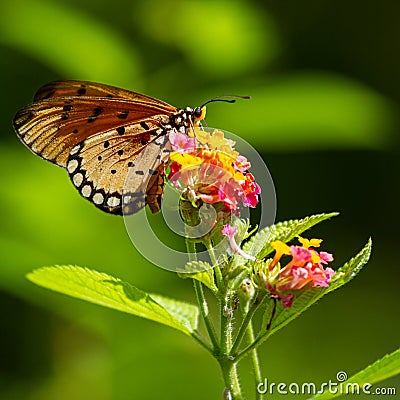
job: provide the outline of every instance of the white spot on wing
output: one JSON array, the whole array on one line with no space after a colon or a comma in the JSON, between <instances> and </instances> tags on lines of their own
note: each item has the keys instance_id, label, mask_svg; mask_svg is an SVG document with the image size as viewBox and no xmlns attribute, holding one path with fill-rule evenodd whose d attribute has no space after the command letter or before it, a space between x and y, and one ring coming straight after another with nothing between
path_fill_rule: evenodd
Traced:
<instances>
[{"instance_id":1,"label":"white spot on wing","mask_svg":"<svg viewBox=\"0 0 400 400\"><path fill-rule=\"evenodd\" d=\"M81 192L84 197L89 197L91 195L92 189L90 185L86 185L82 188Z\"/></svg>"},{"instance_id":2,"label":"white spot on wing","mask_svg":"<svg viewBox=\"0 0 400 400\"><path fill-rule=\"evenodd\" d=\"M100 193L98 192L94 194L93 198L93 202L98 205L103 203L104 199L104 196Z\"/></svg>"},{"instance_id":3,"label":"white spot on wing","mask_svg":"<svg viewBox=\"0 0 400 400\"><path fill-rule=\"evenodd\" d=\"M75 146L75 148L74 146L70 152L70 155L73 155L77 153L80 149L80 145L79 144Z\"/></svg>"},{"instance_id":4,"label":"white spot on wing","mask_svg":"<svg viewBox=\"0 0 400 400\"><path fill-rule=\"evenodd\" d=\"M82 184L83 179L83 175L80 173L78 173L74 175L72 179L75 186L78 187Z\"/></svg>"},{"instance_id":5,"label":"white spot on wing","mask_svg":"<svg viewBox=\"0 0 400 400\"><path fill-rule=\"evenodd\" d=\"M79 164L77 160L75 159L73 159L68 162L68 164L67 169L70 174L71 174L75 171Z\"/></svg>"},{"instance_id":6,"label":"white spot on wing","mask_svg":"<svg viewBox=\"0 0 400 400\"><path fill-rule=\"evenodd\" d=\"M107 205L110 207L116 207L120 205L120 199L114 196L113 196L107 199Z\"/></svg>"}]
</instances>

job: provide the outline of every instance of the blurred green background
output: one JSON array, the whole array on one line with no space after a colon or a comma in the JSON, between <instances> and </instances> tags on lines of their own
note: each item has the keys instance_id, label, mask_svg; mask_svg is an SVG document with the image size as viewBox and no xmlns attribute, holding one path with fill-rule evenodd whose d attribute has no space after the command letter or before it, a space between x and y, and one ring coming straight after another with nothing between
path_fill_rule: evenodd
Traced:
<instances>
[{"instance_id":1,"label":"blurred green background","mask_svg":"<svg viewBox=\"0 0 400 400\"><path fill-rule=\"evenodd\" d=\"M45 291L25 281L24 274L41 265L72 264L87 266L122 278L142 289L194 302L191 283L146 262L130 243L121 218L104 214L79 196L64 171L32 155L18 140L10 124L16 110L30 102L36 89L53 79L81 79L107 83L150 94L177 106L198 105L212 96L224 94L250 94L254 98L231 105L216 103L208 107L207 125L222 128L243 137L262 153L276 184L278 203L277 221L325 211L339 211L341 216L318 227L311 236L325 238L324 249L334 253L336 268L360 249L371 235L375 244L371 262L353 282L323 300L265 344L259 352L264 365L263 373L271 382L324 382L334 379L339 370L351 375L399 345L398 282L399 173L400 27L400 3L395 0L338 2L333 0L277 1L194 1L17 0L0 2L0 77L1 83L0 230L0 293L1 299L0 398L38 400L221 399L222 381L217 365L196 343L169 328ZM251 387L250 365L245 362L242 368L243 386ZM392 378L379 386L399 386L399 379Z\"/></svg>"}]
</instances>

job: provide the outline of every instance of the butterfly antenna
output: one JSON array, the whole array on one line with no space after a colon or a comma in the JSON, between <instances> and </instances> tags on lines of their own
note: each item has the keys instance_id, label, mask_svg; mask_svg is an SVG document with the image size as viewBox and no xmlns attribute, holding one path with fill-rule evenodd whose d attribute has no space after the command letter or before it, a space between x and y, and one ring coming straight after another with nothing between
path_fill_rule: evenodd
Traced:
<instances>
[{"instance_id":1,"label":"butterfly antenna","mask_svg":"<svg viewBox=\"0 0 400 400\"><path fill-rule=\"evenodd\" d=\"M221 101L219 102L235 103L236 101L236 99L251 99L251 96L230 95L223 95L221 96L217 96L207 101L200 106L200 108L201 108L210 103Z\"/></svg>"}]
</instances>

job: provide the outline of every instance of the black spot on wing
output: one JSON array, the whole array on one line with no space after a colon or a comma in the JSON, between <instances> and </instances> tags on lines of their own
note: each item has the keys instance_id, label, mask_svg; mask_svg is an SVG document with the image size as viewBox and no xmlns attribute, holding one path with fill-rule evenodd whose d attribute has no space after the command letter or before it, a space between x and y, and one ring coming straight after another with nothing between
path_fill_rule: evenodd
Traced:
<instances>
[{"instance_id":1,"label":"black spot on wing","mask_svg":"<svg viewBox=\"0 0 400 400\"><path fill-rule=\"evenodd\" d=\"M101 114L103 110L101 106L97 106L93 111L93 115L96 116L100 115Z\"/></svg>"},{"instance_id":2,"label":"black spot on wing","mask_svg":"<svg viewBox=\"0 0 400 400\"><path fill-rule=\"evenodd\" d=\"M150 128L146 122L142 121L143 122L140 122L141 127L145 129L145 130L149 130Z\"/></svg>"},{"instance_id":3,"label":"black spot on wing","mask_svg":"<svg viewBox=\"0 0 400 400\"><path fill-rule=\"evenodd\" d=\"M129 111L121 111L123 112L119 112L118 117L120 119L126 119L129 113Z\"/></svg>"},{"instance_id":4,"label":"black spot on wing","mask_svg":"<svg viewBox=\"0 0 400 400\"><path fill-rule=\"evenodd\" d=\"M103 112L103 108L100 106L98 106L93 109L93 114L88 118L88 122L90 123L95 121L99 115Z\"/></svg>"}]
</instances>

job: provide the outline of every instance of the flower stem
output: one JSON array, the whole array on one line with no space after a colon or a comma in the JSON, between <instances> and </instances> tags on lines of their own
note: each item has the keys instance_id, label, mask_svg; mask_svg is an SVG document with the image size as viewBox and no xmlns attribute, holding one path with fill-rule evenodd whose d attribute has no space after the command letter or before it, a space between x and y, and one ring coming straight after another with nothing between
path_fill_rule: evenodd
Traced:
<instances>
[{"instance_id":1,"label":"flower stem","mask_svg":"<svg viewBox=\"0 0 400 400\"><path fill-rule=\"evenodd\" d=\"M211 341L213 346L212 353L218 353L219 345L214 326L209 314L209 310L207 300L206 300L201 282L193 278L193 283L196 296L199 306L202 317L205 323L206 328ZM191 261L195 261L197 257L196 256L196 249L195 244L193 241L186 237L185 241L189 259ZM205 344L202 340L200 336L196 337L192 335L195 339L203 345ZM207 345L208 349L210 347Z\"/></svg>"},{"instance_id":2,"label":"flower stem","mask_svg":"<svg viewBox=\"0 0 400 400\"><path fill-rule=\"evenodd\" d=\"M231 350L231 353L234 357L236 353L246 332L251 324L251 320L258 308L261 304L263 302L256 299L252 304L251 306L247 308L247 312L245 312L245 315Z\"/></svg>"},{"instance_id":3,"label":"flower stem","mask_svg":"<svg viewBox=\"0 0 400 400\"><path fill-rule=\"evenodd\" d=\"M214 353L218 352L219 346L218 340L216 334L214 326L209 314L208 304L204 294L203 288L201 282L193 278L194 287L197 299L204 322L209 336L213 346L213 351Z\"/></svg>"},{"instance_id":4,"label":"flower stem","mask_svg":"<svg viewBox=\"0 0 400 400\"><path fill-rule=\"evenodd\" d=\"M232 333L233 329L232 324L232 303L229 292L224 295L220 300L221 324L221 343L220 345L221 357L219 361L225 381L225 390L229 392L233 400L241 400L242 398L241 390L238 377L237 364L231 355L232 337Z\"/></svg>"},{"instance_id":5,"label":"flower stem","mask_svg":"<svg viewBox=\"0 0 400 400\"><path fill-rule=\"evenodd\" d=\"M226 357L219 359L219 362L222 372L225 385L225 393L229 393L230 397L225 397L234 400L242 400L243 398L239 382L237 370L237 364L233 361Z\"/></svg>"},{"instance_id":6,"label":"flower stem","mask_svg":"<svg viewBox=\"0 0 400 400\"><path fill-rule=\"evenodd\" d=\"M188 254L189 261L196 261L196 246L194 242L187 237L185 238L185 242Z\"/></svg>"},{"instance_id":7,"label":"flower stem","mask_svg":"<svg viewBox=\"0 0 400 400\"><path fill-rule=\"evenodd\" d=\"M232 340L232 330L231 315L229 315L231 312L229 298L227 294L220 303L220 309L221 331L221 341L220 346L222 355L227 356L231 350Z\"/></svg>"},{"instance_id":8,"label":"flower stem","mask_svg":"<svg viewBox=\"0 0 400 400\"><path fill-rule=\"evenodd\" d=\"M203 240L203 244L204 244L209 254L214 270L217 287L219 291L224 290L224 285L222 273L217 261L212 242L209 236L205 236Z\"/></svg>"},{"instance_id":9,"label":"flower stem","mask_svg":"<svg viewBox=\"0 0 400 400\"><path fill-rule=\"evenodd\" d=\"M256 395L255 399L258 400L262 400L264 399L264 395L257 390L258 385L262 382L262 376L261 367L258 356L257 349L255 348L251 350L251 355L254 373L254 379L256 391ZM252 322L250 321L248 328L246 332L247 340L249 344L252 344L255 340Z\"/></svg>"},{"instance_id":10,"label":"flower stem","mask_svg":"<svg viewBox=\"0 0 400 400\"><path fill-rule=\"evenodd\" d=\"M215 265L217 264L217 260L212 243L210 238L207 236L203 241L206 247L213 265Z\"/></svg>"}]
</instances>

